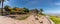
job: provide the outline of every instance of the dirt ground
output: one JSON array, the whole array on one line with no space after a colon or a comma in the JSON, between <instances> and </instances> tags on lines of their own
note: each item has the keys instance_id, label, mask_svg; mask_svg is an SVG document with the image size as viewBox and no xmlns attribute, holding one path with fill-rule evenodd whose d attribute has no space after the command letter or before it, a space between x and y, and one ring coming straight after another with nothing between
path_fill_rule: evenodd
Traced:
<instances>
[{"instance_id":1,"label":"dirt ground","mask_svg":"<svg viewBox=\"0 0 60 24\"><path fill-rule=\"evenodd\" d=\"M50 24L50 23L47 18L43 16L39 18L38 19L40 20L36 20L34 16L35 15L31 15L31 16L24 20L18 20L14 19L4 16L0 16L0 24Z\"/></svg>"}]
</instances>

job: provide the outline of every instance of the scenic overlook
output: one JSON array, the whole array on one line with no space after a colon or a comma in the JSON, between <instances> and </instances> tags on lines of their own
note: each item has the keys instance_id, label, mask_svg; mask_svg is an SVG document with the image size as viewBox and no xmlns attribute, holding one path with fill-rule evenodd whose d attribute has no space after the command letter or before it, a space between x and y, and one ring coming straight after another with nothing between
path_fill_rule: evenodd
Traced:
<instances>
[{"instance_id":1,"label":"scenic overlook","mask_svg":"<svg viewBox=\"0 0 60 24\"><path fill-rule=\"evenodd\" d=\"M60 0L0 0L0 24L60 24Z\"/></svg>"}]
</instances>

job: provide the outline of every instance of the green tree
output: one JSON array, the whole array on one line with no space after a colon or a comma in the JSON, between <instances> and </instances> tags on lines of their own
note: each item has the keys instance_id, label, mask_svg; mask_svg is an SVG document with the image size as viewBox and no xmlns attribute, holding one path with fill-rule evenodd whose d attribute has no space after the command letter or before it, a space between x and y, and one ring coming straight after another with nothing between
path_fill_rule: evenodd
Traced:
<instances>
[{"instance_id":1,"label":"green tree","mask_svg":"<svg viewBox=\"0 0 60 24\"><path fill-rule=\"evenodd\" d=\"M10 6L6 5L4 8L6 12L6 14L10 14L10 8L9 10Z\"/></svg>"},{"instance_id":2,"label":"green tree","mask_svg":"<svg viewBox=\"0 0 60 24\"><path fill-rule=\"evenodd\" d=\"M43 10L44 9L40 9L40 13L42 16L43 12L42 14Z\"/></svg>"},{"instance_id":3,"label":"green tree","mask_svg":"<svg viewBox=\"0 0 60 24\"><path fill-rule=\"evenodd\" d=\"M7 5L4 7L5 11L10 11L9 8L11 7Z\"/></svg>"},{"instance_id":4,"label":"green tree","mask_svg":"<svg viewBox=\"0 0 60 24\"><path fill-rule=\"evenodd\" d=\"M29 9L24 7L23 9L25 9L24 12L28 13L29 11Z\"/></svg>"},{"instance_id":5,"label":"green tree","mask_svg":"<svg viewBox=\"0 0 60 24\"><path fill-rule=\"evenodd\" d=\"M2 7L1 12L2 10L2 17L3 15L3 4L5 0L0 0L0 5L2 2ZM8 1L10 0L6 0Z\"/></svg>"}]
</instances>

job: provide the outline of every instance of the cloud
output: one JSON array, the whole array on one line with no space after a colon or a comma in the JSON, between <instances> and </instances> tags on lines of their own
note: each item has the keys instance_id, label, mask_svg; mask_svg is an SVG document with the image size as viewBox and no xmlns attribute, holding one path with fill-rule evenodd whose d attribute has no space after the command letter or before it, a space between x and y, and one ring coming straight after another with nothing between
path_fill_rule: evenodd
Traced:
<instances>
[{"instance_id":1,"label":"cloud","mask_svg":"<svg viewBox=\"0 0 60 24\"><path fill-rule=\"evenodd\" d=\"M60 7L60 3L55 3L55 5L59 5Z\"/></svg>"},{"instance_id":2,"label":"cloud","mask_svg":"<svg viewBox=\"0 0 60 24\"><path fill-rule=\"evenodd\" d=\"M10 5L10 2L9 1L5 1L4 4L4 6L9 5Z\"/></svg>"}]
</instances>

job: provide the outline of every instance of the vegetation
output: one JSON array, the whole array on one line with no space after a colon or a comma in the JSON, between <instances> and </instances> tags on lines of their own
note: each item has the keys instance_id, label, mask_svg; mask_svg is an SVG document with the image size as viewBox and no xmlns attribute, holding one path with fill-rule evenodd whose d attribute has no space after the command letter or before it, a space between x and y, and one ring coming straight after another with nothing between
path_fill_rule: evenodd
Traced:
<instances>
[{"instance_id":1,"label":"vegetation","mask_svg":"<svg viewBox=\"0 0 60 24\"><path fill-rule=\"evenodd\" d=\"M44 9L40 9L40 14L43 15L43 12L42 14L43 10Z\"/></svg>"},{"instance_id":2,"label":"vegetation","mask_svg":"<svg viewBox=\"0 0 60 24\"><path fill-rule=\"evenodd\" d=\"M24 12L28 13L29 11L30 10L26 8L22 8L25 9Z\"/></svg>"},{"instance_id":3,"label":"vegetation","mask_svg":"<svg viewBox=\"0 0 60 24\"><path fill-rule=\"evenodd\" d=\"M38 9L35 9L35 11L38 15Z\"/></svg>"},{"instance_id":4,"label":"vegetation","mask_svg":"<svg viewBox=\"0 0 60 24\"><path fill-rule=\"evenodd\" d=\"M54 24L60 24L60 17L54 16L50 16L50 19L54 22L56 23Z\"/></svg>"},{"instance_id":5,"label":"vegetation","mask_svg":"<svg viewBox=\"0 0 60 24\"><path fill-rule=\"evenodd\" d=\"M24 20L29 17L27 16L23 16L23 17L16 19L19 20Z\"/></svg>"},{"instance_id":6,"label":"vegetation","mask_svg":"<svg viewBox=\"0 0 60 24\"><path fill-rule=\"evenodd\" d=\"M11 7L7 5L4 7L5 11L12 13L15 12L19 14L28 13L29 13L29 9L25 8L17 8L19 7L9 8Z\"/></svg>"},{"instance_id":7,"label":"vegetation","mask_svg":"<svg viewBox=\"0 0 60 24\"><path fill-rule=\"evenodd\" d=\"M24 7L25 8L20 8L16 7L12 8L10 6L6 5L4 8L6 12L8 12L10 14L15 14L13 13L22 14L26 14L30 12L31 10L32 12L31 13L39 14L38 13L40 12L40 16L41 15L46 15L44 14L43 13L43 9L39 9L41 10L39 11L38 9L29 10L28 8Z\"/></svg>"},{"instance_id":8,"label":"vegetation","mask_svg":"<svg viewBox=\"0 0 60 24\"><path fill-rule=\"evenodd\" d=\"M15 9L19 7L14 7L13 10L17 10Z\"/></svg>"},{"instance_id":9,"label":"vegetation","mask_svg":"<svg viewBox=\"0 0 60 24\"><path fill-rule=\"evenodd\" d=\"M4 7L5 11L10 11L9 8L11 7L7 5Z\"/></svg>"},{"instance_id":10,"label":"vegetation","mask_svg":"<svg viewBox=\"0 0 60 24\"><path fill-rule=\"evenodd\" d=\"M2 7L1 12L2 10L2 17L3 15L3 5L5 0L0 0L0 5L2 2ZM6 0L8 1L10 0Z\"/></svg>"}]
</instances>

